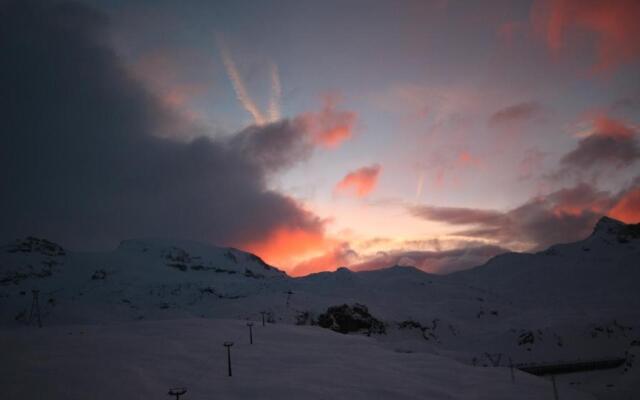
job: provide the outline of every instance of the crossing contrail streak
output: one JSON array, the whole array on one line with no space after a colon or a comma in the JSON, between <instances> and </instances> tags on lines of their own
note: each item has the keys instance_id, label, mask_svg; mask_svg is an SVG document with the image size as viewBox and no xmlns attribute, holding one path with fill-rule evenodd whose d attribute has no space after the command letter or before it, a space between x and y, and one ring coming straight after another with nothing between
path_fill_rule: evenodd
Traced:
<instances>
[{"instance_id":1,"label":"crossing contrail streak","mask_svg":"<svg viewBox=\"0 0 640 400\"><path fill-rule=\"evenodd\" d=\"M228 76L231 81L238 100L240 102L247 112L251 114L256 124L261 125L265 123L265 118L260 111L248 93L233 59L227 49L221 37L217 38L218 45Z\"/></svg>"},{"instance_id":2,"label":"crossing contrail streak","mask_svg":"<svg viewBox=\"0 0 640 400\"><path fill-rule=\"evenodd\" d=\"M274 122L279 120L281 115L280 110L280 106L282 91L279 75L278 67L275 62L271 62L270 71L271 84L271 88L272 92L269 104L269 109L270 121Z\"/></svg>"}]
</instances>

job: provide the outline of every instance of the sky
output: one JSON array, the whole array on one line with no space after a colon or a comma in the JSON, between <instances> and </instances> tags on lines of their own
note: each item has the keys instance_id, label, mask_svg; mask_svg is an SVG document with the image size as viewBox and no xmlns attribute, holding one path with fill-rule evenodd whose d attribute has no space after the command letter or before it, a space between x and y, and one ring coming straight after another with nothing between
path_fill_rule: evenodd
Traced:
<instances>
[{"instance_id":1,"label":"sky","mask_svg":"<svg viewBox=\"0 0 640 400\"><path fill-rule=\"evenodd\" d=\"M1 0L0 5L0 122L3 145L0 149L0 239L5 241L28 235L42 236L76 250L111 250L123 239L150 237L186 239L251 251L294 276L345 266L357 270L409 264L429 272L445 273L478 265L504 251L535 251L586 237L603 214L630 223L640 222L640 5L636 0L430 1L150 1L98 0L41 2Z\"/></svg>"}]
</instances>

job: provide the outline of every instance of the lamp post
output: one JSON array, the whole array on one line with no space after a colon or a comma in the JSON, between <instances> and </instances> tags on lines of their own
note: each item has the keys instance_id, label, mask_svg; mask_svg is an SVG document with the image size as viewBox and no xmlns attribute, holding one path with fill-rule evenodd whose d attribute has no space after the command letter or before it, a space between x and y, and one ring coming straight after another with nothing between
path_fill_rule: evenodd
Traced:
<instances>
[{"instance_id":1,"label":"lamp post","mask_svg":"<svg viewBox=\"0 0 640 400\"><path fill-rule=\"evenodd\" d=\"M231 345L232 347L234 343L230 341L228 341L223 344L227 349L227 353L228 357L227 356L228 366L228 376L231 377L232 375L231 358L230 353L230 351Z\"/></svg>"}]
</instances>

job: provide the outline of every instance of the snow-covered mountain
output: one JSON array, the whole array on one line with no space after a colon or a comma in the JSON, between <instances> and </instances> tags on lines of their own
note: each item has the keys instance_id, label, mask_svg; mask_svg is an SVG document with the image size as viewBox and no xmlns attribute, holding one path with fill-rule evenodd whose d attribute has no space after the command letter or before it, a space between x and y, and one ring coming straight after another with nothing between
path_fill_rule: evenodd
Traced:
<instances>
[{"instance_id":1,"label":"snow-covered mountain","mask_svg":"<svg viewBox=\"0 0 640 400\"><path fill-rule=\"evenodd\" d=\"M598 308L609 306L631 309L639 304L638 287L640 280L640 225L628 225L604 216L597 224L592 234L584 240L574 243L554 245L544 251L535 254L519 253L508 253L495 257L482 266L450 275L451 280L459 279L470 284L477 283L487 289L508 297L513 301L528 303L532 306L555 307L570 304L575 307Z\"/></svg>"},{"instance_id":2,"label":"snow-covered mountain","mask_svg":"<svg viewBox=\"0 0 640 400\"><path fill-rule=\"evenodd\" d=\"M10 330L36 323L30 315L33 304L32 290L39 290L38 299L43 325L52 327L146 320L174 320L197 317L260 321L263 315L267 321L303 325L317 325L330 306L361 304L385 328L372 333L377 344L390 351L450 358L471 366L486 366L625 357L625 366L597 376L572 375L573 384L598 395L617 396L640 395L640 368L634 366L634 357L640 355L640 227L602 218L587 239L574 243L556 245L536 254L510 253L501 255L474 269L447 275L432 275L411 267L394 267L375 271L353 272L345 268L294 279L253 255L236 249L215 247L196 243L159 240L132 240L123 242L114 252L96 253L71 252L43 239L29 238L0 247L0 326Z\"/></svg>"},{"instance_id":3,"label":"snow-covered mountain","mask_svg":"<svg viewBox=\"0 0 640 400\"><path fill-rule=\"evenodd\" d=\"M0 248L0 313L3 325L26 321L33 299L32 290L39 290L39 301L43 320L50 324L97 322L150 318L154 319L190 315L215 315L214 309L230 301L259 294L272 283L290 280L285 273L267 264L255 255L234 249L209 246L198 243L156 240L125 240L114 252L88 253L67 251L56 244L42 239L26 238Z\"/></svg>"}]
</instances>

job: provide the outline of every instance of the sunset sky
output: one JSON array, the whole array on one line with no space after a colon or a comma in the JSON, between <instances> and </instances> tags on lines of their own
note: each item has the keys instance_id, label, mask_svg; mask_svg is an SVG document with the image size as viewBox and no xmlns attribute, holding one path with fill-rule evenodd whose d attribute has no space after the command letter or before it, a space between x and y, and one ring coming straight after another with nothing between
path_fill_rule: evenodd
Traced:
<instances>
[{"instance_id":1,"label":"sunset sky","mask_svg":"<svg viewBox=\"0 0 640 400\"><path fill-rule=\"evenodd\" d=\"M31 235L43 236L75 249L108 250L132 236L184 238L251 251L294 276L348 265L355 269L378 268L399 263L438 273L470 267L506 250L530 251L588 236L601 214L631 223L640 222L640 2L635 0L427 1L163 1L88 0L74 3L0 2L0 70L3 147L1 151L1 239Z\"/></svg>"}]
</instances>

